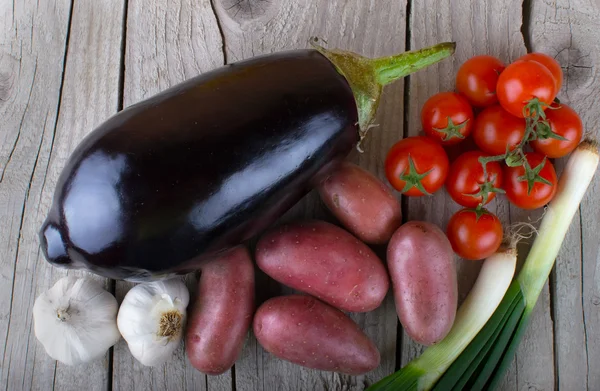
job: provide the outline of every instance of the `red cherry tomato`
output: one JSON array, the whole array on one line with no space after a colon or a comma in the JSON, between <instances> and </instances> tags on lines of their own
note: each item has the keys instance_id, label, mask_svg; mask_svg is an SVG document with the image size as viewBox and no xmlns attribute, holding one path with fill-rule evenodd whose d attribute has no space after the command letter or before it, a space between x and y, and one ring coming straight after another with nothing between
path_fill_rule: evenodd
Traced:
<instances>
[{"instance_id":1,"label":"red cherry tomato","mask_svg":"<svg viewBox=\"0 0 600 391\"><path fill-rule=\"evenodd\" d=\"M479 55L471 58L462 64L457 73L456 80L456 89L467 98L471 105L478 107L482 107L491 105L497 102L496 88L498 79L500 74L505 68L505 64L497 58L489 55Z\"/></svg>"},{"instance_id":2,"label":"red cherry tomato","mask_svg":"<svg viewBox=\"0 0 600 391\"><path fill-rule=\"evenodd\" d=\"M439 140L445 145L451 145L459 143L470 134L474 120L474 116L472 108L466 98L454 92L442 92L432 96L426 101L421 110L421 121L423 129L425 133Z\"/></svg>"},{"instance_id":3,"label":"red cherry tomato","mask_svg":"<svg viewBox=\"0 0 600 391\"><path fill-rule=\"evenodd\" d=\"M480 213L472 209L462 209L454 214L449 221L447 228L447 236L455 253L465 260L477 260L487 258L497 251L502 241L503 235L502 226L498 218L493 214L484 209Z\"/></svg>"},{"instance_id":4,"label":"red cherry tomato","mask_svg":"<svg viewBox=\"0 0 600 391\"><path fill-rule=\"evenodd\" d=\"M517 59L517 60L529 60L536 61L548 68L554 77L555 81L556 93L561 89L563 77L563 73L560 64L552 57L546 54L539 52L535 52L533 53L529 53Z\"/></svg>"},{"instance_id":5,"label":"red cherry tomato","mask_svg":"<svg viewBox=\"0 0 600 391\"><path fill-rule=\"evenodd\" d=\"M520 143L525 134L526 126L525 119L516 117L505 110L499 105L494 105L484 109L476 118L473 131L473 138L477 146L483 151L491 155L500 155L505 153L507 149L512 150Z\"/></svg>"},{"instance_id":6,"label":"red cherry tomato","mask_svg":"<svg viewBox=\"0 0 600 391\"><path fill-rule=\"evenodd\" d=\"M483 165L478 161L479 157L488 156L479 151L470 151L462 154L451 164L445 185L446 189L453 200L462 206L474 208L483 202L483 195L487 193L487 200L486 204L494 198L497 193L490 191L494 188L500 188L502 183L502 169L500 163L496 161L486 163L488 184L484 184L484 178Z\"/></svg>"},{"instance_id":7,"label":"red cherry tomato","mask_svg":"<svg viewBox=\"0 0 600 391\"><path fill-rule=\"evenodd\" d=\"M556 83L551 71L539 62L527 60L515 61L507 67L500 75L497 86L497 93L499 102L503 108L513 115L521 118L525 117L524 110L528 116L533 114L531 110L525 109L528 103L534 98L547 105L551 104L557 93L555 85Z\"/></svg>"},{"instance_id":8,"label":"red cherry tomato","mask_svg":"<svg viewBox=\"0 0 600 391\"><path fill-rule=\"evenodd\" d=\"M441 188L447 176L449 161L446 153L439 143L432 138L420 136L404 138L392 146L387 155L385 162L385 173L390 184L397 190L408 196L420 196L433 193Z\"/></svg>"},{"instance_id":9,"label":"red cherry tomato","mask_svg":"<svg viewBox=\"0 0 600 391\"><path fill-rule=\"evenodd\" d=\"M553 164L541 154L536 152L525 153L526 159L531 169L530 173L526 175L526 171L524 166L508 167L504 169L504 188L507 197L511 203L520 208L525 209L536 209L541 207L550 202L556 192L557 184L557 177Z\"/></svg>"},{"instance_id":10,"label":"red cherry tomato","mask_svg":"<svg viewBox=\"0 0 600 391\"><path fill-rule=\"evenodd\" d=\"M580 142L583 132L583 124L581 119L577 113L570 107L564 104L558 104L554 103L551 108L545 111L547 121L550 126L549 131L567 140L561 140L554 137L550 137L543 139L537 139L530 142L530 144L534 150L543 154L551 158L559 158L565 156L574 150ZM538 129L543 125L537 124Z\"/></svg>"}]
</instances>

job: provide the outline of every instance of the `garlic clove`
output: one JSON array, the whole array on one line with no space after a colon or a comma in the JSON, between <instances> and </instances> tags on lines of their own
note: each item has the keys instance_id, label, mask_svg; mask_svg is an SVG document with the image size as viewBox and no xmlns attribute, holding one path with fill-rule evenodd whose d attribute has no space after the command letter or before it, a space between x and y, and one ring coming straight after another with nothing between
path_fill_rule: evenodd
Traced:
<instances>
[{"instance_id":1,"label":"garlic clove","mask_svg":"<svg viewBox=\"0 0 600 391\"><path fill-rule=\"evenodd\" d=\"M189 300L189 293L184 283L178 279L143 283L135 286L128 292L123 300L117 318L117 324L122 336L126 341L132 355L142 364L148 366L157 366L168 360L180 345L186 320L186 310Z\"/></svg>"},{"instance_id":2,"label":"garlic clove","mask_svg":"<svg viewBox=\"0 0 600 391\"><path fill-rule=\"evenodd\" d=\"M34 333L50 357L67 365L74 365L90 362L100 358L121 338L116 323L118 304L114 296L103 288L101 284L91 279L68 276L59 280L47 291L38 296L33 306Z\"/></svg>"}]
</instances>

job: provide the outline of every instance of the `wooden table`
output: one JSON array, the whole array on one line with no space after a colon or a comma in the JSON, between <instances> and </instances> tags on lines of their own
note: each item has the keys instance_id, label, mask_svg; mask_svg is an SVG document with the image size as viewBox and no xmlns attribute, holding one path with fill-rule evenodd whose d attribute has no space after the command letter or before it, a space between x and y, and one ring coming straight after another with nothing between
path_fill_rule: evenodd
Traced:
<instances>
[{"instance_id":1,"label":"wooden table","mask_svg":"<svg viewBox=\"0 0 600 391\"><path fill-rule=\"evenodd\" d=\"M141 366L132 358L123 339L100 361L79 367L68 367L51 360L33 335L31 309L36 297L66 273L45 263L38 247L37 230L48 210L56 180L71 151L90 130L115 112L183 80L219 66L256 55L291 48L306 48L309 36L319 36L334 46L376 57L450 40L458 42L455 56L387 88L377 118L378 127L372 130L364 144L365 154L354 153L350 158L383 178L382 162L387 149L399 138L420 132L419 111L425 100L435 92L454 89L454 72L471 55L488 53L509 61L530 50L547 52L560 62L566 75L560 98L578 109L589 132L596 132L599 117L600 5L597 0L455 1L418 0L62 0L1 0L0 5L0 298L0 388L11 390L151 390L360 390L401 366L422 351L399 327L391 295L376 312L351 316L377 344L383 357L379 368L363 376L354 377L305 369L282 361L264 352L250 333L242 354L234 369L221 376L208 377L190 367L182 348L166 365L152 369ZM538 303L531 324L502 387L506 390L600 390L600 264L599 260L600 176L596 177L566 238L556 267ZM443 191L430 198L403 200L406 218L433 221L443 227L457 207ZM503 198L490 206L506 224L540 217L512 207ZM284 218L316 216L331 220L313 193ZM479 263L459 262L461 298L465 296L477 274ZM261 276L259 301L271 295L290 292ZM105 280L106 287L120 299L132 284ZM196 277L188 276L191 289Z\"/></svg>"}]
</instances>

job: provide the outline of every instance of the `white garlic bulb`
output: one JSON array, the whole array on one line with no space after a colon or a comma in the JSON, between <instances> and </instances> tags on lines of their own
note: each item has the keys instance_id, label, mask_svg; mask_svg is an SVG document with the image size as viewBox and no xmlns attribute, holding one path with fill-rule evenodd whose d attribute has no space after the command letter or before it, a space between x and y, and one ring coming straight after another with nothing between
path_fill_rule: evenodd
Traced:
<instances>
[{"instance_id":1,"label":"white garlic bulb","mask_svg":"<svg viewBox=\"0 0 600 391\"><path fill-rule=\"evenodd\" d=\"M37 338L42 344L49 356L67 365L73 365L89 362L100 358L121 338L116 323L118 304L114 296L103 288L101 284L91 279L68 276L59 280L47 291L39 296L36 300L33 307L34 331Z\"/></svg>"},{"instance_id":2,"label":"white garlic bulb","mask_svg":"<svg viewBox=\"0 0 600 391\"><path fill-rule=\"evenodd\" d=\"M118 328L126 342L132 355L142 364L148 366L157 366L169 359L181 342L183 330L186 319L186 310L189 300L189 293L184 283L178 279L143 283L135 286L126 294L120 307L117 319Z\"/></svg>"}]
</instances>

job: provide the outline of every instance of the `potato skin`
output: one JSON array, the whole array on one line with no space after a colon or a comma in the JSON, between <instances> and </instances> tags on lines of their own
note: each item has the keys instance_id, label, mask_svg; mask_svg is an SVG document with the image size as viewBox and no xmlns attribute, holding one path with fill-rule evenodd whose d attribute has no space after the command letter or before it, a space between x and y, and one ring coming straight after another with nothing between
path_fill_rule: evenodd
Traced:
<instances>
[{"instance_id":1,"label":"potato skin","mask_svg":"<svg viewBox=\"0 0 600 391\"><path fill-rule=\"evenodd\" d=\"M401 224L401 208L400 203L389 188L381 181L369 172L356 165L349 162L343 162L331 175L318 186L318 192L323 202L335 217L351 232L364 242L371 244L383 244L388 242L394 232Z\"/></svg>"},{"instance_id":2,"label":"potato skin","mask_svg":"<svg viewBox=\"0 0 600 391\"><path fill-rule=\"evenodd\" d=\"M442 230L430 223L417 221L409 221L402 226L393 234L387 249L387 262L392 282L397 314L407 334L416 341L424 345L435 344L445 337L453 325L456 313L458 296L457 287L457 278L455 260L451 245Z\"/></svg>"},{"instance_id":3,"label":"potato skin","mask_svg":"<svg viewBox=\"0 0 600 391\"><path fill-rule=\"evenodd\" d=\"M252 321L252 316L255 308L254 297L254 267L248 250L244 247L238 247L205 264L202 269L197 295L197 299L188 318L185 342L187 356L193 366L198 370L206 374L215 375L223 373L232 367L241 352L245 338Z\"/></svg>"},{"instance_id":4,"label":"potato skin","mask_svg":"<svg viewBox=\"0 0 600 391\"><path fill-rule=\"evenodd\" d=\"M284 225L266 233L259 241L256 248L256 263L270 277L290 287L307 293L340 309L353 312L363 312L370 311L378 307L384 299L389 288L389 279L383 263L370 248L342 228L323 221L314 220Z\"/></svg>"},{"instance_id":5,"label":"potato skin","mask_svg":"<svg viewBox=\"0 0 600 391\"><path fill-rule=\"evenodd\" d=\"M253 324L254 335L265 350L280 358L308 368L354 375L366 373L376 368L380 361L380 353L372 341L363 333L355 322L339 310L332 307L311 296L301 295L291 295L269 299L256 312Z\"/></svg>"}]
</instances>

